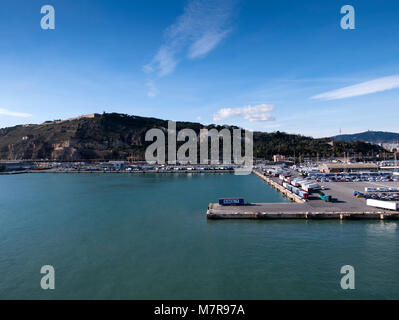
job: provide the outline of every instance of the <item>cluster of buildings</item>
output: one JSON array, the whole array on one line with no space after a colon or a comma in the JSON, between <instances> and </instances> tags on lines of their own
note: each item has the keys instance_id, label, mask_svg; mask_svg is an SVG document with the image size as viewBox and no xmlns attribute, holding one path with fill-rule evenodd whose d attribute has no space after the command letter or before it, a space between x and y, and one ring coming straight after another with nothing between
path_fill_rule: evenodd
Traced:
<instances>
[{"instance_id":1,"label":"cluster of buildings","mask_svg":"<svg viewBox=\"0 0 399 320\"><path fill-rule=\"evenodd\" d=\"M399 175L399 166L397 160L391 160L376 162L353 162L346 160L342 160L338 159L331 161L325 161L313 162L309 161L298 165L293 165L293 163L285 159L285 157L278 155L274 155L273 160L274 164L266 163L260 163L260 168L265 167L272 167L274 166L280 170L283 167L291 167L298 170L302 172L311 173L349 173L372 172L382 172L380 171L392 172L395 174Z\"/></svg>"},{"instance_id":2,"label":"cluster of buildings","mask_svg":"<svg viewBox=\"0 0 399 320\"><path fill-rule=\"evenodd\" d=\"M76 162L32 161L0 161L0 172L5 172L42 171L63 171L67 172L72 171L98 171L105 172L124 171L128 172L145 171L163 172L184 171L205 171L209 170L216 171L233 170L240 167L234 164L224 165L226 164L216 165L212 164L202 165L185 165L149 164L145 162L119 161L85 162L80 161ZM286 160L284 156L279 155L275 155L272 163L265 161L257 161L255 166L258 167L274 165L278 167L291 166L306 172L335 173L375 172L384 171L393 172L399 176L399 167L396 161L383 161L376 163L369 162L365 163L359 162L343 162L335 160L334 161L310 162L304 163L300 165L295 165L291 162Z\"/></svg>"},{"instance_id":3,"label":"cluster of buildings","mask_svg":"<svg viewBox=\"0 0 399 320\"><path fill-rule=\"evenodd\" d=\"M168 165L148 164L144 162L113 161L97 162L73 162L25 161L0 161L0 172L15 172L40 171L65 172L136 172L167 172L190 171L231 171L235 169L239 166L233 164L229 165Z\"/></svg>"},{"instance_id":4,"label":"cluster of buildings","mask_svg":"<svg viewBox=\"0 0 399 320\"><path fill-rule=\"evenodd\" d=\"M371 172L375 172L379 171L379 165L375 163L324 163L319 166L320 170L320 172L325 173L333 173L348 172L346 173L353 172L365 172L363 171Z\"/></svg>"}]
</instances>

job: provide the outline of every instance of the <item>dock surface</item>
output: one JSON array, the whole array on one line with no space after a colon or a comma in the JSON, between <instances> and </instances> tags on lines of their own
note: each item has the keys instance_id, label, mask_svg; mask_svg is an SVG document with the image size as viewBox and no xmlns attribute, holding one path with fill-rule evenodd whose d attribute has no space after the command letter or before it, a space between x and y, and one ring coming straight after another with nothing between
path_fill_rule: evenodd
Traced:
<instances>
[{"instance_id":1,"label":"dock surface","mask_svg":"<svg viewBox=\"0 0 399 320\"><path fill-rule=\"evenodd\" d=\"M323 183L327 190L325 192L332 195L334 201L330 202L326 202L320 199L317 194L313 194L306 202L299 198L293 196L293 194L278 184L278 178L266 177L258 172L253 172L261 179L279 191L293 202L289 203L253 203L245 205L235 206L223 206L216 203L209 204L207 214L207 219L342 219L372 219L376 220L385 219L399 219L399 212L386 210L372 207L366 205L366 200L362 198L354 198L353 191L364 191L365 186L372 187L377 184L374 182L349 182L341 183L333 182ZM378 182L379 186L392 187L398 187L398 182Z\"/></svg>"},{"instance_id":2,"label":"dock surface","mask_svg":"<svg viewBox=\"0 0 399 320\"><path fill-rule=\"evenodd\" d=\"M370 210L370 209L363 211L349 211L339 207L333 206L321 208L314 208L308 204L288 203L256 203L240 206L222 206L215 203L211 203L208 208L207 213L207 218L210 219L342 219L371 219L375 220L394 219L399 219L399 212L387 211L383 211L380 209Z\"/></svg>"}]
</instances>

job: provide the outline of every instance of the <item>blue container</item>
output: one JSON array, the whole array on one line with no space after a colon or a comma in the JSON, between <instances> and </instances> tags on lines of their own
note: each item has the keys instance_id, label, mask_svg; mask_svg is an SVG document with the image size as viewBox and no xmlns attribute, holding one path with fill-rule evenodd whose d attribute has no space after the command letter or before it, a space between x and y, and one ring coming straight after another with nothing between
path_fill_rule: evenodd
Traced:
<instances>
[{"instance_id":1,"label":"blue container","mask_svg":"<svg viewBox=\"0 0 399 320\"><path fill-rule=\"evenodd\" d=\"M220 199L219 200L219 205L244 205L244 203L245 203L243 198L222 198Z\"/></svg>"}]
</instances>

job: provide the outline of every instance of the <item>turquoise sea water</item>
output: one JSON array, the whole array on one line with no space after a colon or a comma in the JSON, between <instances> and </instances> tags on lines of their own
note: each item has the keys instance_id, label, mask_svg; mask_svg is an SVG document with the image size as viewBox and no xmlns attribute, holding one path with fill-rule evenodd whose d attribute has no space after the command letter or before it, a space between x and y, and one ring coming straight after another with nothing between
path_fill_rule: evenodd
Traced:
<instances>
[{"instance_id":1,"label":"turquoise sea water","mask_svg":"<svg viewBox=\"0 0 399 320\"><path fill-rule=\"evenodd\" d=\"M399 299L399 230L396 222L364 221L246 221L228 220L208 221L205 216L207 205L221 197L243 196L247 201L270 202L284 202L282 196L255 176L236 176L229 174L28 174L22 175L0 176L0 298L7 299L254 299ZM356 271L355 290L342 290L340 286L340 268L344 265L353 265ZM55 290L42 290L40 286L40 267L51 264L55 269Z\"/></svg>"}]
</instances>

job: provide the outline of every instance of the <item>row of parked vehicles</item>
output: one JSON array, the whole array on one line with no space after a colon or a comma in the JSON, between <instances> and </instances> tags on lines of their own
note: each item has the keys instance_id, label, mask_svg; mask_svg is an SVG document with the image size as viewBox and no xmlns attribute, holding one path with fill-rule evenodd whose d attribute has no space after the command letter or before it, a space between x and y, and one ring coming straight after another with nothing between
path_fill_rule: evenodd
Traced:
<instances>
[{"instance_id":1,"label":"row of parked vehicles","mask_svg":"<svg viewBox=\"0 0 399 320\"><path fill-rule=\"evenodd\" d=\"M377 188L369 187L365 187L365 192L399 192L399 188L387 187L375 187Z\"/></svg>"},{"instance_id":2,"label":"row of parked vehicles","mask_svg":"<svg viewBox=\"0 0 399 320\"><path fill-rule=\"evenodd\" d=\"M293 177L289 171L279 171L275 169L267 169L264 174L270 176L279 177L279 184L288 190L299 196L303 199L308 199L310 194L316 191L319 193L319 198L327 202L332 202L332 196L321 191L325 189L317 183L310 181L309 182L310 178L297 177Z\"/></svg>"},{"instance_id":3,"label":"row of parked vehicles","mask_svg":"<svg viewBox=\"0 0 399 320\"><path fill-rule=\"evenodd\" d=\"M388 201L399 201L399 193L381 193L383 192L377 193L371 193L365 192L365 193L357 191L354 191L354 196L357 198L373 199L377 200Z\"/></svg>"},{"instance_id":4,"label":"row of parked vehicles","mask_svg":"<svg viewBox=\"0 0 399 320\"><path fill-rule=\"evenodd\" d=\"M308 173L307 179L311 180L315 180L317 182L382 182L399 181L399 176L395 176L392 172L360 172L358 173Z\"/></svg>"},{"instance_id":5,"label":"row of parked vehicles","mask_svg":"<svg viewBox=\"0 0 399 320\"><path fill-rule=\"evenodd\" d=\"M310 195L313 191L321 189L320 188L319 184L310 182L304 179L300 178L295 178L293 177L289 174L280 174L279 177L279 183L285 188L304 199L309 199L309 193Z\"/></svg>"},{"instance_id":6,"label":"row of parked vehicles","mask_svg":"<svg viewBox=\"0 0 399 320\"><path fill-rule=\"evenodd\" d=\"M303 199L308 199L309 197L309 193L291 185L285 182L282 182L282 185L288 190L299 196Z\"/></svg>"}]
</instances>

